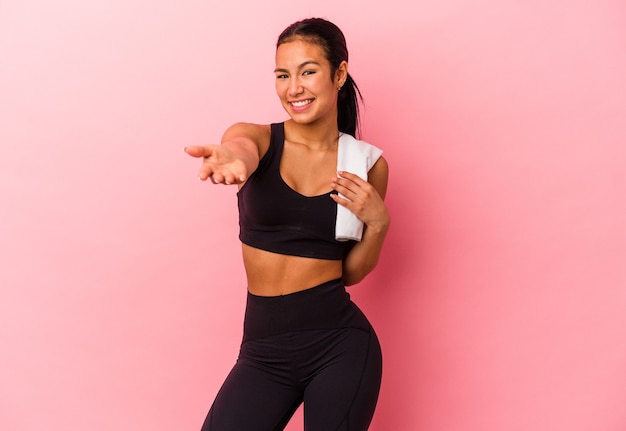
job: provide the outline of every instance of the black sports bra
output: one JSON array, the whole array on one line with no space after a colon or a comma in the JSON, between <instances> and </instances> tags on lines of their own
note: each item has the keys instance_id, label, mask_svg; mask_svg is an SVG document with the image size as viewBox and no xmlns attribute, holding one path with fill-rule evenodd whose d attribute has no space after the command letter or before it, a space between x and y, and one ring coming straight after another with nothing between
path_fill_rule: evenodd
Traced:
<instances>
[{"instance_id":1,"label":"black sports bra","mask_svg":"<svg viewBox=\"0 0 626 431\"><path fill-rule=\"evenodd\" d=\"M271 124L271 136L269 148L260 161L256 170L237 193L239 210L240 240L247 245L275 253L322 259L340 260L344 258L355 243L354 241L335 241L335 224L337 212L337 203L329 197L331 192L320 195L308 197L297 192L287 185L280 174L280 162L284 146L284 123Z\"/></svg>"}]
</instances>

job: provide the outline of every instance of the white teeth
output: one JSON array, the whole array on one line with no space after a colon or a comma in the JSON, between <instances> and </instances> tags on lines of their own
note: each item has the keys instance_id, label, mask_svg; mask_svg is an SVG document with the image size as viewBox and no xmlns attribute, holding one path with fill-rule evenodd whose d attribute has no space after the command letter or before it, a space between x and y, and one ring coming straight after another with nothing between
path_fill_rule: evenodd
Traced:
<instances>
[{"instance_id":1,"label":"white teeth","mask_svg":"<svg viewBox=\"0 0 626 431\"><path fill-rule=\"evenodd\" d=\"M291 102L292 105L296 107L301 107L306 105L312 102L313 101L309 99L309 100L300 101L296 102Z\"/></svg>"}]
</instances>

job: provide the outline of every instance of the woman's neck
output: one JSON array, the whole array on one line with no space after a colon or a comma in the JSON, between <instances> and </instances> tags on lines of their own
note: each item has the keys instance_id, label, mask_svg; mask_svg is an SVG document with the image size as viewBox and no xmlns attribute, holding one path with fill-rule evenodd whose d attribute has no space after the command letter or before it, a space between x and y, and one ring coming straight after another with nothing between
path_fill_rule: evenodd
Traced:
<instances>
[{"instance_id":1,"label":"woman's neck","mask_svg":"<svg viewBox=\"0 0 626 431\"><path fill-rule=\"evenodd\" d=\"M335 146L339 137L339 133L336 121L332 124L300 124L296 123L292 120L285 121L285 139L291 142L295 142L303 144L313 149L327 149Z\"/></svg>"}]
</instances>

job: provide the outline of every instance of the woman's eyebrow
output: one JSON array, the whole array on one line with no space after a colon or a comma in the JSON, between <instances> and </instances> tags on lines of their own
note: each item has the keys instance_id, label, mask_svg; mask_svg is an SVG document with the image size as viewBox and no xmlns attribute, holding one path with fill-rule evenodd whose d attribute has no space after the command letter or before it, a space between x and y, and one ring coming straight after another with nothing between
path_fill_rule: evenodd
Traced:
<instances>
[{"instance_id":1,"label":"woman's eyebrow","mask_svg":"<svg viewBox=\"0 0 626 431\"><path fill-rule=\"evenodd\" d=\"M320 64L317 62L312 60L308 60L300 64L298 67L299 70L309 65L315 65L319 66ZM288 70L283 68L277 68L273 71L276 72L288 72Z\"/></svg>"}]
</instances>

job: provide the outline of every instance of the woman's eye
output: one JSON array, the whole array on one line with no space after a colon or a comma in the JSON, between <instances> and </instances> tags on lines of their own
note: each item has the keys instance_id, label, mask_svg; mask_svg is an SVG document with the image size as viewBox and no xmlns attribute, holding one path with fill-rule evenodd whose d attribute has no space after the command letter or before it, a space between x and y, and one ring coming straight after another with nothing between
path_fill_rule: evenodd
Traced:
<instances>
[{"instance_id":1,"label":"woman's eye","mask_svg":"<svg viewBox=\"0 0 626 431\"><path fill-rule=\"evenodd\" d=\"M287 77L287 75L285 74L280 74L282 75L277 75L276 78L279 79L286 79Z\"/></svg>"},{"instance_id":2,"label":"woman's eye","mask_svg":"<svg viewBox=\"0 0 626 431\"><path fill-rule=\"evenodd\" d=\"M306 71L302 74L304 75L307 76L305 75L310 75L316 73L313 71Z\"/></svg>"}]
</instances>

